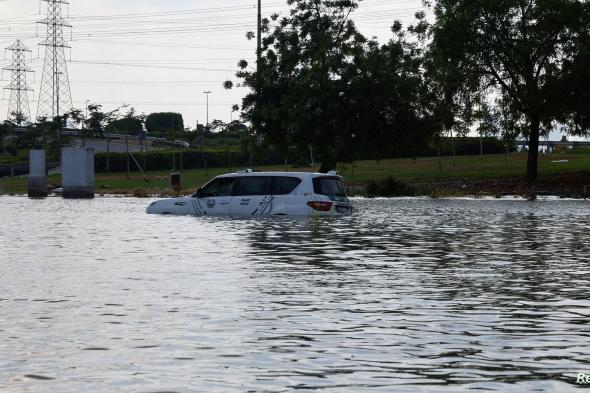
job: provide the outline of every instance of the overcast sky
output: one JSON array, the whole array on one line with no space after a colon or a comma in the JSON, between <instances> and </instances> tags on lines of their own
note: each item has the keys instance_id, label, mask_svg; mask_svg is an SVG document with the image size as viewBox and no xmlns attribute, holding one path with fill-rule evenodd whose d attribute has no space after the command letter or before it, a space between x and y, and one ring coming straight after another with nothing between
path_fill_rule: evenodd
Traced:
<instances>
[{"instance_id":1,"label":"overcast sky","mask_svg":"<svg viewBox=\"0 0 590 393\"><path fill-rule=\"evenodd\" d=\"M209 106L210 119L230 120L232 104L240 104L245 91L239 88L228 91L223 89L222 81L233 79L239 59L245 59L254 64L256 42L246 40L245 32L256 29L256 0L70 0L70 5L65 7L72 29L67 29L66 36L71 39L71 48L66 54L73 98L75 107L84 108L86 100L103 105L108 110L125 103L146 114L159 111L178 111L183 114L186 125L193 127L197 121L204 123L206 118L205 91L211 91ZM44 18L47 3L37 0L0 0L0 48L6 48L19 37L32 51L31 66L36 72L28 77L33 90L30 94L32 116L36 116L39 85L43 63L44 47L38 47L46 27L35 22ZM391 36L389 28L396 18L410 24L415 12L421 9L421 0L364 0L354 18L361 32L370 37L375 36L385 43ZM286 10L286 1L263 0L263 17ZM0 105L0 118L5 118L8 105L9 91L4 91ZM2 86L8 86L10 74L4 71ZM10 65L8 53L0 58L4 59L3 66Z\"/></svg>"}]
</instances>

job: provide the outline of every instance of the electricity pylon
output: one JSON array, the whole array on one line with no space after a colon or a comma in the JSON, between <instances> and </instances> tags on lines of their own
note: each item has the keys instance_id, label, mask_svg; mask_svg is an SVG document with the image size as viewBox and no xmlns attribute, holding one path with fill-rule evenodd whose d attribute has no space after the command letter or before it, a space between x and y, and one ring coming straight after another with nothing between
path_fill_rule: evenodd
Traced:
<instances>
[{"instance_id":1,"label":"electricity pylon","mask_svg":"<svg viewBox=\"0 0 590 393\"><path fill-rule=\"evenodd\" d=\"M37 118L46 118L51 119L61 115L72 108L72 102L70 86L65 53L65 48L69 48L65 39L63 31L65 27L71 27L66 21L62 12L62 5L69 3L62 0L42 0L48 3L47 8L47 18L38 23L47 25L47 36L45 41L39 44L46 47L43 71L40 88L37 114Z\"/></svg>"},{"instance_id":2,"label":"electricity pylon","mask_svg":"<svg viewBox=\"0 0 590 393\"><path fill-rule=\"evenodd\" d=\"M10 99L8 109L8 114L7 119L13 121L18 125L22 125L30 119L30 109L28 97L28 91L32 91L27 84L27 73L32 72L26 63L26 53L32 52L19 40L6 49L12 53L12 62L10 66L2 69L12 73L10 86L3 88L10 91Z\"/></svg>"}]
</instances>

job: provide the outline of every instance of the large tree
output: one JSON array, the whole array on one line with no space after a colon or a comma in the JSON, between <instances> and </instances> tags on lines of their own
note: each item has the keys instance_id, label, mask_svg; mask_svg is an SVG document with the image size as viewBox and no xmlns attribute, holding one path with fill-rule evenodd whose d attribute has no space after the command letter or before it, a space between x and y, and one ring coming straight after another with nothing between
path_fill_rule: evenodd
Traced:
<instances>
[{"instance_id":1,"label":"large tree","mask_svg":"<svg viewBox=\"0 0 590 393\"><path fill-rule=\"evenodd\" d=\"M1 153L6 153L6 141L5 139L8 134L10 129L13 126L7 121L0 123L0 140L2 147Z\"/></svg>"},{"instance_id":2,"label":"large tree","mask_svg":"<svg viewBox=\"0 0 590 393\"><path fill-rule=\"evenodd\" d=\"M578 133L587 131L588 125L584 123L579 111L584 110L583 101L572 96L572 81L577 80L585 86L582 91L588 91L588 79L580 81L580 68L577 64L584 61L580 49L590 33L590 5L584 1L576 0L436 0L434 4L435 21L432 31L432 54L433 63L445 92L456 102L461 101L468 106L483 94L509 107L511 113L527 123L523 136L528 138L529 152L527 168L527 178L532 181L537 179L539 138L543 128L547 130L554 127L556 121L567 121Z\"/></svg>"},{"instance_id":3,"label":"large tree","mask_svg":"<svg viewBox=\"0 0 590 393\"><path fill-rule=\"evenodd\" d=\"M344 77L347 87L345 97L347 101L346 116L351 118L352 146L366 158L381 158L397 155L415 155L433 134L438 132L439 127L433 123L433 113L437 103L433 95L433 90L423 77L424 64L420 42L413 42L407 39L407 33L398 21L392 27L393 36L386 45L381 45L376 41L372 40L358 47ZM420 24L409 30L418 29Z\"/></svg>"},{"instance_id":4,"label":"large tree","mask_svg":"<svg viewBox=\"0 0 590 393\"><path fill-rule=\"evenodd\" d=\"M248 65L244 60L240 64L242 70L238 75L252 91L243 101L243 117L250 122L257 134L264 135L266 143L270 144L286 153L291 144L305 148L312 144L326 166L333 168L347 139L342 137L347 130L344 93L347 82L342 78L358 40L364 40L357 31L349 15L358 7L358 0L288 0L291 9L289 15L281 18L277 15L273 16L272 28L268 28L269 22L265 20L265 29L269 33L264 37L258 72L248 70Z\"/></svg>"},{"instance_id":5,"label":"large tree","mask_svg":"<svg viewBox=\"0 0 590 393\"><path fill-rule=\"evenodd\" d=\"M152 113L147 116L145 122L146 127L149 133L164 133L172 135L175 133L182 132L184 131L184 123L182 115L183 114L171 112L160 112L158 113Z\"/></svg>"},{"instance_id":6,"label":"large tree","mask_svg":"<svg viewBox=\"0 0 590 393\"><path fill-rule=\"evenodd\" d=\"M50 121L45 118L38 119L37 123L32 124L25 133L19 135L16 143L18 148L35 149L46 149L49 157L55 160L59 159L62 147L69 146L72 138L62 133L65 117L59 116Z\"/></svg>"},{"instance_id":7,"label":"large tree","mask_svg":"<svg viewBox=\"0 0 590 393\"><path fill-rule=\"evenodd\" d=\"M393 38L383 46L374 40L367 40L356 28L351 17L360 2L348 0L289 0L290 15L280 18L277 14L264 23L265 36L259 63L255 71L246 61L241 61L238 76L251 91L243 101L243 118L252 123L252 130L263 136L265 143L287 155L289 146L296 146L298 153L306 152L311 145L315 156L322 162L322 170L334 169L336 162L349 162L361 157L378 158L402 152L406 154L422 143L429 132L426 119L431 119L431 100L425 100L428 90L422 77L422 59L419 42L413 44L408 41L400 22L395 22L392 28ZM226 81L226 87L231 88L234 84Z\"/></svg>"},{"instance_id":8,"label":"large tree","mask_svg":"<svg viewBox=\"0 0 590 393\"><path fill-rule=\"evenodd\" d=\"M144 114L138 115L133 107L128 110L128 112L122 116L112 120L105 128L107 132L124 134L133 135L139 135L143 130L145 118Z\"/></svg>"}]
</instances>

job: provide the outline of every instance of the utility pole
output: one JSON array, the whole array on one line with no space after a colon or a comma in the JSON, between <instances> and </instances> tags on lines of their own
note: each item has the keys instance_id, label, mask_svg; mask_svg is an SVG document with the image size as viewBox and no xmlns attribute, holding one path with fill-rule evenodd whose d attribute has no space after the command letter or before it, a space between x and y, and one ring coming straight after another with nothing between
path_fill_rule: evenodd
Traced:
<instances>
[{"instance_id":1,"label":"utility pole","mask_svg":"<svg viewBox=\"0 0 590 393\"><path fill-rule=\"evenodd\" d=\"M262 13L261 0L258 0L258 4L257 33L257 71L259 71L259 65L261 56L262 38L261 33L262 35Z\"/></svg>"},{"instance_id":2,"label":"utility pole","mask_svg":"<svg viewBox=\"0 0 590 393\"><path fill-rule=\"evenodd\" d=\"M480 133L479 137L480 141L480 159L483 159L483 138L481 130Z\"/></svg>"},{"instance_id":3,"label":"utility pole","mask_svg":"<svg viewBox=\"0 0 590 393\"><path fill-rule=\"evenodd\" d=\"M211 91L204 91L204 93L206 96L206 128L208 131L209 125L209 94L211 94Z\"/></svg>"},{"instance_id":4,"label":"utility pole","mask_svg":"<svg viewBox=\"0 0 590 393\"><path fill-rule=\"evenodd\" d=\"M3 88L10 91L10 98L8 110L8 115L7 119L13 119L17 125L22 126L25 121L30 120L30 110L28 98L28 91L32 91L27 82L27 73L34 72L26 65L26 53L31 52L19 39L15 43L6 49L12 52L12 64L8 67L2 69L12 73L10 86Z\"/></svg>"},{"instance_id":5,"label":"utility pole","mask_svg":"<svg viewBox=\"0 0 590 393\"><path fill-rule=\"evenodd\" d=\"M85 103L85 115L84 120L82 123L82 147L85 147L86 145L86 138L87 136L86 131L86 127L85 125L88 120L88 111L89 101L91 100L86 100Z\"/></svg>"},{"instance_id":6,"label":"utility pole","mask_svg":"<svg viewBox=\"0 0 590 393\"><path fill-rule=\"evenodd\" d=\"M260 67L261 63L262 39L262 9L261 0L258 0L257 30L257 61L255 86L256 100L256 106L258 107L260 99L261 83ZM254 133L257 133L256 129Z\"/></svg>"}]
</instances>

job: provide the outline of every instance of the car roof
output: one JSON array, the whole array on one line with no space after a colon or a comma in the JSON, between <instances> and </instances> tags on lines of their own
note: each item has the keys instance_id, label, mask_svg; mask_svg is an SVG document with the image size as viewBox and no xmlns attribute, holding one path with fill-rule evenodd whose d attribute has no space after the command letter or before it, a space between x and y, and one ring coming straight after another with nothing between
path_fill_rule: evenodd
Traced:
<instances>
[{"instance_id":1,"label":"car roof","mask_svg":"<svg viewBox=\"0 0 590 393\"><path fill-rule=\"evenodd\" d=\"M234 173L230 173L217 176L218 178L229 177L254 177L259 176L282 177L294 177L305 178L326 177L330 177L335 178L340 176L328 174L312 172L238 172Z\"/></svg>"}]
</instances>

